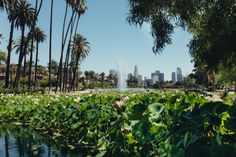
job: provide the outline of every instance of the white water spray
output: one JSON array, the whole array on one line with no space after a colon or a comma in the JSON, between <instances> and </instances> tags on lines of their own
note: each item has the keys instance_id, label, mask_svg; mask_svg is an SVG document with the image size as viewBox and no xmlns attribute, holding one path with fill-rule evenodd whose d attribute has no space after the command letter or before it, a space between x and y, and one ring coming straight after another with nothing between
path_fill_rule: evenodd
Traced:
<instances>
[{"instance_id":1,"label":"white water spray","mask_svg":"<svg viewBox=\"0 0 236 157\"><path fill-rule=\"evenodd\" d=\"M118 60L118 82L117 86L119 90L125 90L127 88L126 75L124 66L124 62L122 58L121 58L119 62Z\"/></svg>"}]
</instances>

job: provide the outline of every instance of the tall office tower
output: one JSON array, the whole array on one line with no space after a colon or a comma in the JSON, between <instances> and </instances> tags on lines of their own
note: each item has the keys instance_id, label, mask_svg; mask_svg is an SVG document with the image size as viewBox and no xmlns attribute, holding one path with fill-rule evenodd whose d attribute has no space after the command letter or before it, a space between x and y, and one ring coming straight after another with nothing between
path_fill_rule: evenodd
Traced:
<instances>
[{"instance_id":1,"label":"tall office tower","mask_svg":"<svg viewBox=\"0 0 236 157\"><path fill-rule=\"evenodd\" d=\"M160 72L160 71L157 70L153 73L151 73L151 78L153 78L155 76L159 76Z\"/></svg>"},{"instance_id":2,"label":"tall office tower","mask_svg":"<svg viewBox=\"0 0 236 157\"><path fill-rule=\"evenodd\" d=\"M153 85L157 83L159 81L159 77L160 76L154 75L151 80L151 84Z\"/></svg>"},{"instance_id":3,"label":"tall office tower","mask_svg":"<svg viewBox=\"0 0 236 157\"><path fill-rule=\"evenodd\" d=\"M138 69L137 65L135 65L134 72L134 77L138 79Z\"/></svg>"},{"instance_id":4,"label":"tall office tower","mask_svg":"<svg viewBox=\"0 0 236 157\"><path fill-rule=\"evenodd\" d=\"M164 82L164 73L159 73L158 78L159 76L159 81L162 82Z\"/></svg>"},{"instance_id":5,"label":"tall office tower","mask_svg":"<svg viewBox=\"0 0 236 157\"><path fill-rule=\"evenodd\" d=\"M178 66L177 71L177 82L182 81L182 72L180 68Z\"/></svg>"},{"instance_id":6,"label":"tall office tower","mask_svg":"<svg viewBox=\"0 0 236 157\"><path fill-rule=\"evenodd\" d=\"M171 75L172 77L172 82L175 83L176 81L176 73L174 72L173 71Z\"/></svg>"}]
</instances>

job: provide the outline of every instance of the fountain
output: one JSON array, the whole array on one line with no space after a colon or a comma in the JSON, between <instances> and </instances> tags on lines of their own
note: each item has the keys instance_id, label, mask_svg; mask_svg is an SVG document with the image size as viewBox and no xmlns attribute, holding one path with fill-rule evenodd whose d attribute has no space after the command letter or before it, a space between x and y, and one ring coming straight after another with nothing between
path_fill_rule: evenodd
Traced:
<instances>
[{"instance_id":1,"label":"fountain","mask_svg":"<svg viewBox=\"0 0 236 157\"><path fill-rule=\"evenodd\" d=\"M125 68L124 64L124 60L121 58L118 62L118 66L117 70L118 68L117 77L118 81L117 84L117 88L111 89L98 89L94 92L104 92L102 93L107 92L143 92L154 91L154 90L147 89L149 90L147 90L143 88L129 88L127 87L126 76Z\"/></svg>"},{"instance_id":2,"label":"fountain","mask_svg":"<svg viewBox=\"0 0 236 157\"><path fill-rule=\"evenodd\" d=\"M127 87L126 76L124 65L124 62L122 58L121 58L119 62L118 60L118 71L117 75L118 77L118 81L117 86L120 91L124 91Z\"/></svg>"}]
</instances>

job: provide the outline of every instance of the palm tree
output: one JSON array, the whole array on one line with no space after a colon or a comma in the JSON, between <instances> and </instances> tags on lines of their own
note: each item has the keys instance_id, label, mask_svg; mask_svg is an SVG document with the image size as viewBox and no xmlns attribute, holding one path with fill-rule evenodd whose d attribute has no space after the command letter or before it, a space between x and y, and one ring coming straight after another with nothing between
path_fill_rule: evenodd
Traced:
<instances>
[{"instance_id":1,"label":"palm tree","mask_svg":"<svg viewBox=\"0 0 236 157\"><path fill-rule=\"evenodd\" d=\"M66 56L64 64L64 72L63 81L63 85L62 89L65 90L66 84L67 86L68 78L68 73L69 65L70 55L71 49L70 51L71 45L71 43L73 31L74 31L75 35L76 35L79 22L81 14L84 14L86 9L85 2L84 0L83 1L79 0L77 1L73 1L70 3L74 13L75 10L75 14L76 13L74 18L71 24L70 29L71 29L70 32L69 43L68 41Z\"/></svg>"},{"instance_id":2,"label":"palm tree","mask_svg":"<svg viewBox=\"0 0 236 157\"><path fill-rule=\"evenodd\" d=\"M70 85L70 90L75 87L75 81L78 68L79 64L82 60L86 58L90 51L89 43L86 38L79 34L77 34L74 38L71 47L71 65L72 73L72 77Z\"/></svg>"},{"instance_id":3,"label":"palm tree","mask_svg":"<svg viewBox=\"0 0 236 157\"><path fill-rule=\"evenodd\" d=\"M46 39L46 35L43 30L39 29L41 28L36 27L35 30L34 38L36 42L36 50L35 65L35 87L37 84L37 73L38 59L39 45L39 43L41 43L45 41Z\"/></svg>"},{"instance_id":4,"label":"palm tree","mask_svg":"<svg viewBox=\"0 0 236 157\"><path fill-rule=\"evenodd\" d=\"M62 74L63 64L62 66L63 61L64 51L65 45L69 31L69 29L71 29L70 34L69 42L68 42L66 58L65 57L64 74L68 74L67 73L67 70L69 65L70 47L71 47L70 44L72 36L73 31L77 30L79 19L80 19L80 15L84 13L86 8L85 5L85 0L66 0L66 12L65 12L63 28L62 35L62 41L61 54L58 71L57 76L57 83L56 90L57 90L59 85L61 91L62 80L63 80L64 84L63 84L64 86L67 81L67 77L66 75L62 78ZM66 19L68 6L71 6L72 10L72 13L70 21L67 28L66 35L65 34L65 21ZM77 25L76 22L76 15L77 17ZM75 25L76 23L76 27L74 27ZM75 31L75 35L76 33L76 31ZM82 10L83 8L83 12Z\"/></svg>"},{"instance_id":5,"label":"palm tree","mask_svg":"<svg viewBox=\"0 0 236 157\"><path fill-rule=\"evenodd\" d=\"M16 49L16 54L19 54L21 50L21 48L22 46L24 51L23 56L24 61L23 74L25 77L26 73L26 58L28 54L30 54L32 48L31 43L28 43L30 37L31 39L31 36L29 35L28 36L23 38L23 44L20 38L14 45L13 49ZM33 50L34 52L35 48L33 45Z\"/></svg>"},{"instance_id":6,"label":"palm tree","mask_svg":"<svg viewBox=\"0 0 236 157\"><path fill-rule=\"evenodd\" d=\"M0 10L6 8L10 0L0 0Z\"/></svg>"},{"instance_id":7,"label":"palm tree","mask_svg":"<svg viewBox=\"0 0 236 157\"><path fill-rule=\"evenodd\" d=\"M21 46L18 61L18 66L16 75L13 87L16 88L17 88L19 83L20 77L21 66L24 55L23 48L23 42L25 34L25 30L26 26L31 27L35 17L34 13L35 13L34 9L31 5L30 3L29 3L25 0L21 0L17 2L16 8L15 25L16 27L21 29Z\"/></svg>"},{"instance_id":8,"label":"palm tree","mask_svg":"<svg viewBox=\"0 0 236 157\"><path fill-rule=\"evenodd\" d=\"M53 12L54 0L51 0L51 4L50 19L50 32L49 47L49 93L51 89L51 62L52 48L52 31L53 17Z\"/></svg>"},{"instance_id":9,"label":"palm tree","mask_svg":"<svg viewBox=\"0 0 236 157\"><path fill-rule=\"evenodd\" d=\"M38 7L38 0L36 0L34 14L34 18L32 22L32 26L30 32L28 33L32 36L31 39L31 45L30 58L29 67L28 82L28 89L32 88L31 87L31 79L32 67L33 63L32 65L33 59L33 48L34 44L35 30L37 19L37 17L40 11L42 4L43 0L41 0L39 8Z\"/></svg>"},{"instance_id":10,"label":"palm tree","mask_svg":"<svg viewBox=\"0 0 236 157\"><path fill-rule=\"evenodd\" d=\"M62 79L63 60L64 52L65 45L69 31L69 30L72 26L71 27L75 13L75 11L74 7L77 0L66 0L66 10L65 12L63 25L62 36L61 53L59 64L59 66L57 76L57 80L56 91L58 90L58 86L60 87L60 91L61 91ZM65 32L65 28L66 20L67 16L68 6L71 6L73 11L71 17L71 18L67 27L66 35Z\"/></svg>"},{"instance_id":11,"label":"palm tree","mask_svg":"<svg viewBox=\"0 0 236 157\"><path fill-rule=\"evenodd\" d=\"M7 88L8 88L9 84L10 70L10 64L12 48L13 40L14 29L15 23L16 9L16 5L18 0L14 0L14 4L12 1L8 1L12 3L7 4L9 5L8 18L8 19L11 24L10 28L10 32L9 39L7 49L8 52L7 53L6 70L5 83L4 87Z\"/></svg>"}]
</instances>

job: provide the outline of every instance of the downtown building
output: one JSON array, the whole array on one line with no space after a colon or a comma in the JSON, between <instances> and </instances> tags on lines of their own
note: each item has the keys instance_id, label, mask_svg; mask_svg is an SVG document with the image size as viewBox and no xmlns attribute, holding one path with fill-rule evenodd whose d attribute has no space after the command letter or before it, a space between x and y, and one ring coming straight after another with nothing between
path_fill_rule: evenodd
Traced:
<instances>
[{"instance_id":1,"label":"downtown building","mask_svg":"<svg viewBox=\"0 0 236 157\"><path fill-rule=\"evenodd\" d=\"M138 67L139 66L135 65L134 70L134 76L137 80L138 82L138 84L142 84L142 75L139 75L138 72Z\"/></svg>"},{"instance_id":2,"label":"downtown building","mask_svg":"<svg viewBox=\"0 0 236 157\"><path fill-rule=\"evenodd\" d=\"M175 81L179 82L183 80L182 72L181 68L177 67L176 76L177 80Z\"/></svg>"},{"instance_id":3,"label":"downtown building","mask_svg":"<svg viewBox=\"0 0 236 157\"><path fill-rule=\"evenodd\" d=\"M161 73L161 72L157 70L156 72L152 73L151 74L152 84L156 84L158 82L164 82L165 81L164 78L164 73Z\"/></svg>"},{"instance_id":4,"label":"downtown building","mask_svg":"<svg viewBox=\"0 0 236 157\"><path fill-rule=\"evenodd\" d=\"M171 79L173 83L176 83L176 73L174 72L172 72L171 77L173 79Z\"/></svg>"}]
</instances>

